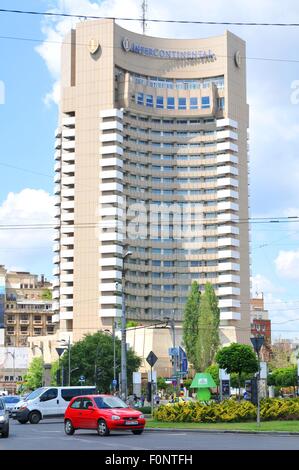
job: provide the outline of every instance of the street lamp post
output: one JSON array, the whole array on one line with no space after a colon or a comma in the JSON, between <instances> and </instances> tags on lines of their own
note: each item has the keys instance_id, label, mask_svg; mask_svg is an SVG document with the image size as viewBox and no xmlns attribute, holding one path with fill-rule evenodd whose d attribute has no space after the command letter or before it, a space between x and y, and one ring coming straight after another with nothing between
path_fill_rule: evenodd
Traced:
<instances>
[{"instance_id":1,"label":"street lamp post","mask_svg":"<svg viewBox=\"0 0 299 470\"><path fill-rule=\"evenodd\" d=\"M121 328L121 396L125 402L127 398L127 360L126 339L126 322L125 299L125 292L124 288L125 282L125 273L124 264L127 257L132 255L132 252L128 251L124 253L123 258L122 275L122 305Z\"/></svg>"},{"instance_id":2,"label":"street lamp post","mask_svg":"<svg viewBox=\"0 0 299 470\"><path fill-rule=\"evenodd\" d=\"M258 359L258 363L257 382L257 424L259 427L260 423L260 395L259 391L260 377L260 358L259 354L261 348L264 343L264 337L262 336L256 336L258 337L254 337L250 338L254 349L257 355Z\"/></svg>"}]
</instances>

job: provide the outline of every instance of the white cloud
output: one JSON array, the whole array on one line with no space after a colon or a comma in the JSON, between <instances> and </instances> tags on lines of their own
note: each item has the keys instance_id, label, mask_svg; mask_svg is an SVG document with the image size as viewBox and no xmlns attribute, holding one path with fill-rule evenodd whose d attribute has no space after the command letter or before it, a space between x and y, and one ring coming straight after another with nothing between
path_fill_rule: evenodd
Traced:
<instances>
[{"instance_id":1,"label":"white cloud","mask_svg":"<svg viewBox=\"0 0 299 470\"><path fill-rule=\"evenodd\" d=\"M299 280L299 250L288 250L290 251L281 250L275 260L276 269L279 276L281 276L287 279Z\"/></svg>"},{"instance_id":2,"label":"white cloud","mask_svg":"<svg viewBox=\"0 0 299 470\"><path fill-rule=\"evenodd\" d=\"M46 191L27 188L18 193L10 192L5 200L0 206L0 240L0 264L4 264L8 268L22 267L22 269L30 270L40 266L41 269L50 264L51 260L46 258L50 256L52 247L53 233L52 228L45 228L45 224L53 224L54 209L53 198ZM12 229L5 229L10 225L19 226ZM33 228L29 226L34 225L41 225L41 228Z\"/></svg>"},{"instance_id":3,"label":"white cloud","mask_svg":"<svg viewBox=\"0 0 299 470\"><path fill-rule=\"evenodd\" d=\"M251 295L254 297L259 295L262 293L267 294L265 295L271 294L274 290L275 289L273 284L268 278L261 274L257 274L257 275L251 277Z\"/></svg>"},{"instance_id":4,"label":"white cloud","mask_svg":"<svg viewBox=\"0 0 299 470\"><path fill-rule=\"evenodd\" d=\"M44 99L44 103L48 106L50 106L52 102L58 105L59 104L60 96L60 81L55 81L57 82L54 82L51 92L47 93Z\"/></svg>"}]
</instances>

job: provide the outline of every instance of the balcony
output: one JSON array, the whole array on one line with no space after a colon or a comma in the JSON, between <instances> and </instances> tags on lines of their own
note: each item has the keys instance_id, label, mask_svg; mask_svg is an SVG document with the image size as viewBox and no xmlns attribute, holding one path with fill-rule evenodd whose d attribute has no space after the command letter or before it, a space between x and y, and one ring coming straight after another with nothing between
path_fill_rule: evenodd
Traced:
<instances>
[{"instance_id":1,"label":"balcony","mask_svg":"<svg viewBox=\"0 0 299 470\"><path fill-rule=\"evenodd\" d=\"M16 320L7 320L6 323L8 325L16 325Z\"/></svg>"},{"instance_id":2,"label":"balcony","mask_svg":"<svg viewBox=\"0 0 299 470\"><path fill-rule=\"evenodd\" d=\"M29 331L21 331L20 334L22 336L29 336L30 335Z\"/></svg>"},{"instance_id":3,"label":"balcony","mask_svg":"<svg viewBox=\"0 0 299 470\"><path fill-rule=\"evenodd\" d=\"M29 325L29 320L20 320L19 324L20 322L20 325Z\"/></svg>"},{"instance_id":4,"label":"balcony","mask_svg":"<svg viewBox=\"0 0 299 470\"><path fill-rule=\"evenodd\" d=\"M33 320L33 324L34 326L38 326L41 325L39 326L43 325L43 321L41 320Z\"/></svg>"},{"instance_id":5,"label":"balcony","mask_svg":"<svg viewBox=\"0 0 299 470\"><path fill-rule=\"evenodd\" d=\"M5 333L9 336L15 336L16 335L15 331L8 331Z\"/></svg>"},{"instance_id":6,"label":"balcony","mask_svg":"<svg viewBox=\"0 0 299 470\"><path fill-rule=\"evenodd\" d=\"M106 146L102 146L100 149L100 154L103 155L114 154L123 155L123 149L120 147L116 145L110 145Z\"/></svg>"},{"instance_id":7,"label":"balcony","mask_svg":"<svg viewBox=\"0 0 299 470\"><path fill-rule=\"evenodd\" d=\"M74 126L75 124L75 116L66 116L68 117L63 117L62 120L62 125L65 126Z\"/></svg>"}]
</instances>

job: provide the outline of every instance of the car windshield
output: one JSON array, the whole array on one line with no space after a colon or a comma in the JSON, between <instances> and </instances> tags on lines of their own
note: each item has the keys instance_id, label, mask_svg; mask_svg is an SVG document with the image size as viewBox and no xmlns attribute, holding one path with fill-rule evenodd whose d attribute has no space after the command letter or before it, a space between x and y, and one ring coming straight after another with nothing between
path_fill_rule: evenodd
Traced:
<instances>
[{"instance_id":1,"label":"car windshield","mask_svg":"<svg viewBox=\"0 0 299 470\"><path fill-rule=\"evenodd\" d=\"M46 388L45 387L41 387L37 389L32 392L29 395L28 394L24 400L30 400L34 399L40 395L42 395L40 394L46 390Z\"/></svg>"},{"instance_id":2,"label":"car windshield","mask_svg":"<svg viewBox=\"0 0 299 470\"><path fill-rule=\"evenodd\" d=\"M102 409L127 408L129 408L128 407L125 402L123 402L120 398L116 397L95 397L94 399L98 408Z\"/></svg>"},{"instance_id":3,"label":"car windshield","mask_svg":"<svg viewBox=\"0 0 299 470\"><path fill-rule=\"evenodd\" d=\"M12 397L6 396L8 397L4 397L4 402L9 404L14 403L16 403L20 401L20 398L18 397Z\"/></svg>"}]
</instances>

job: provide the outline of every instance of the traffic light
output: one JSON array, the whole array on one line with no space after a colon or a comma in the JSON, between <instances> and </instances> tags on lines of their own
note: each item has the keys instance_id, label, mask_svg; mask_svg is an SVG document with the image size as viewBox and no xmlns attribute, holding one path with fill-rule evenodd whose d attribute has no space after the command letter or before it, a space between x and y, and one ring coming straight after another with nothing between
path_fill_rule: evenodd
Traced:
<instances>
[{"instance_id":1,"label":"traffic light","mask_svg":"<svg viewBox=\"0 0 299 470\"><path fill-rule=\"evenodd\" d=\"M148 382L147 385L147 401L150 402L151 402L152 390L152 386L151 382Z\"/></svg>"},{"instance_id":2,"label":"traffic light","mask_svg":"<svg viewBox=\"0 0 299 470\"><path fill-rule=\"evenodd\" d=\"M245 383L245 390L247 394L248 398L253 404L257 405L257 378L253 378L249 380L246 380Z\"/></svg>"},{"instance_id":3,"label":"traffic light","mask_svg":"<svg viewBox=\"0 0 299 470\"><path fill-rule=\"evenodd\" d=\"M257 405L258 401L258 391L257 389L258 385L257 378L253 378L252 380L251 378L251 387L252 391L251 396L251 400L253 404Z\"/></svg>"}]
</instances>

